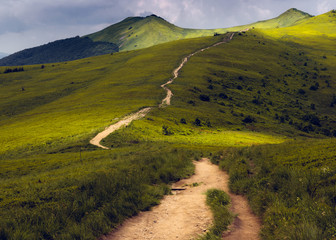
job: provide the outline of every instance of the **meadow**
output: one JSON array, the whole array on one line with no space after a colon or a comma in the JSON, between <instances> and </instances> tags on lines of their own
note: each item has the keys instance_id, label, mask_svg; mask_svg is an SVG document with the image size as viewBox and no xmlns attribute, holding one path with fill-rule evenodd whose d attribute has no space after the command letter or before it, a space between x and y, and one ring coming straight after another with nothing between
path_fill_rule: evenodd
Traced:
<instances>
[{"instance_id":1,"label":"meadow","mask_svg":"<svg viewBox=\"0 0 336 240\"><path fill-rule=\"evenodd\" d=\"M181 144L160 140L162 132L154 134L160 127L155 129L151 138L137 143L133 137L131 146L114 147L111 151L100 150L89 144L89 139L104 127L116 121L120 117L146 106L157 106L165 94L159 85L169 79L172 71L185 55L221 40L221 36L170 43L139 51L126 52L63 63L25 66L24 71L4 73L6 68L0 69L1 83L1 150L0 173L1 189L0 204L1 212L0 235L2 239L93 239L111 230L125 219L158 203L159 199L170 191L167 184L191 175L194 169L191 160L207 154L217 134L212 130L208 133L209 143L202 142L201 137L196 137L184 147L186 138L181 139ZM243 144L238 133L226 132L233 136L234 141L227 140L215 146L232 146L238 143L245 146L257 141L265 141L260 135L258 140L251 140L246 132L246 140ZM131 66L133 71L128 71ZM126 129L132 129L133 125Z\"/></svg>"},{"instance_id":2,"label":"meadow","mask_svg":"<svg viewBox=\"0 0 336 240\"><path fill-rule=\"evenodd\" d=\"M65 63L53 64L45 64L42 69L40 65L26 66L23 72L1 74L1 117L0 121L1 141L0 153L7 155L11 152L15 155L41 151L45 148L49 149L63 147L70 143L86 140L107 126L123 116L147 106L157 106L166 93L159 86L170 78L172 69L179 63L183 56L195 50L219 40L212 38L207 38L177 43L169 43L163 46L150 48L152 49L107 55ZM6 68L2 67L0 72L4 72Z\"/></svg>"},{"instance_id":3,"label":"meadow","mask_svg":"<svg viewBox=\"0 0 336 240\"><path fill-rule=\"evenodd\" d=\"M171 107L157 108L165 94L160 85L166 82L183 57L197 50L221 40L224 36L191 39L172 42L141 50L117 53L69 62L51 64L24 66L24 71L6 73L6 67L0 68L0 133L0 239L94 239L111 230L127 218L158 203L162 196L170 192L169 184L193 173L192 159L208 156L229 172L232 192L248 195L253 211L263 219L262 238L267 239L282 239L286 237L297 239L329 239L335 237L335 149L336 123L335 106L335 51L332 44L335 38L332 32L322 38L313 33L307 41L301 41L302 34L291 27L275 29L253 29L245 33L237 33L233 40L193 56L181 71L178 79L168 87L174 92ZM147 116L112 134L102 142L112 150L102 150L90 145L89 141L95 134L124 116L147 106L155 107ZM330 16L325 15L319 23L329 22ZM229 214L224 209L222 214L229 218ZM225 197L221 192L218 198Z\"/></svg>"},{"instance_id":4,"label":"meadow","mask_svg":"<svg viewBox=\"0 0 336 240\"><path fill-rule=\"evenodd\" d=\"M279 16L272 19L257 22L235 27L212 29L191 29L178 27L155 15L144 17L129 17L120 22L95 33L86 36L94 41L109 42L117 44L119 47L120 51L126 51L144 48L163 43L177 40L201 37L213 36L215 34L223 34L229 32L238 31L246 29L250 29L254 27L259 29L264 28L266 29L290 26L300 21L302 21L311 17L310 15L293 8L288 10Z\"/></svg>"},{"instance_id":5,"label":"meadow","mask_svg":"<svg viewBox=\"0 0 336 240\"><path fill-rule=\"evenodd\" d=\"M263 145L244 148L229 148L213 157L212 161L218 163L220 167L228 171L230 175L230 188L234 193L246 195L254 212L262 218L263 226L261 233L262 239L334 239L336 235L335 223L336 215L335 207L336 199L336 189L335 185L336 173L335 156L336 158L335 139L307 140L293 141L276 145Z\"/></svg>"}]
</instances>

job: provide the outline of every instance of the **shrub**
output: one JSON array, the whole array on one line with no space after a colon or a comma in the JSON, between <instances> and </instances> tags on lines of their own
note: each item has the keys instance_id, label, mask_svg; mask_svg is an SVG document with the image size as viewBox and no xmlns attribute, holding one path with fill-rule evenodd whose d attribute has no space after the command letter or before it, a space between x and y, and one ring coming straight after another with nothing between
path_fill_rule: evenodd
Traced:
<instances>
[{"instance_id":1,"label":"shrub","mask_svg":"<svg viewBox=\"0 0 336 240\"><path fill-rule=\"evenodd\" d=\"M319 117L315 115L311 114L306 114L308 115L304 115L302 119L302 120L306 122L310 122L312 124L317 126L321 126Z\"/></svg>"},{"instance_id":2,"label":"shrub","mask_svg":"<svg viewBox=\"0 0 336 240\"><path fill-rule=\"evenodd\" d=\"M256 120L252 117L249 115L244 119L242 121L245 123L249 123L256 122Z\"/></svg>"},{"instance_id":3,"label":"shrub","mask_svg":"<svg viewBox=\"0 0 336 240\"><path fill-rule=\"evenodd\" d=\"M318 90L319 86L319 84L317 81L316 83L309 88L309 89L314 91Z\"/></svg>"},{"instance_id":4,"label":"shrub","mask_svg":"<svg viewBox=\"0 0 336 240\"><path fill-rule=\"evenodd\" d=\"M306 93L303 89L299 89L298 92L299 94L304 95Z\"/></svg>"},{"instance_id":5,"label":"shrub","mask_svg":"<svg viewBox=\"0 0 336 240\"><path fill-rule=\"evenodd\" d=\"M210 97L207 95L201 94L199 97L200 100L209 102L210 101Z\"/></svg>"},{"instance_id":6,"label":"shrub","mask_svg":"<svg viewBox=\"0 0 336 240\"><path fill-rule=\"evenodd\" d=\"M191 104L191 105L195 106L195 102L191 100L187 102L189 103L187 104Z\"/></svg>"},{"instance_id":7,"label":"shrub","mask_svg":"<svg viewBox=\"0 0 336 240\"><path fill-rule=\"evenodd\" d=\"M194 122L194 125L199 126L203 125L201 124L201 120L198 118L196 118Z\"/></svg>"},{"instance_id":8,"label":"shrub","mask_svg":"<svg viewBox=\"0 0 336 240\"><path fill-rule=\"evenodd\" d=\"M220 92L219 97L223 99L227 99L228 97L225 93L221 93Z\"/></svg>"},{"instance_id":9,"label":"shrub","mask_svg":"<svg viewBox=\"0 0 336 240\"><path fill-rule=\"evenodd\" d=\"M170 129L168 128L170 127L164 126L163 125L162 130L163 134L166 135L173 135L173 131Z\"/></svg>"}]
</instances>

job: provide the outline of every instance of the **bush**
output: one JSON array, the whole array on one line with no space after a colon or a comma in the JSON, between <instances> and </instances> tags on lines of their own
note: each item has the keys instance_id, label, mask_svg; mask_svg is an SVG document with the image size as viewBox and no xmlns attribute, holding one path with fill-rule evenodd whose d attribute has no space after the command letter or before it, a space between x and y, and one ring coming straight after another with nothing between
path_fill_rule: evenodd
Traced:
<instances>
[{"instance_id":1,"label":"bush","mask_svg":"<svg viewBox=\"0 0 336 240\"><path fill-rule=\"evenodd\" d=\"M299 94L304 95L306 93L303 89L299 89L298 92Z\"/></svg>"},{"instance_id":2,"label":"bush","mask_svg":"<svg viewBox=\"0 0 336 240\"><path fill-rule=\"evenodd\" d=\"M195 125L197 126L201 126L202 124L201 125L201 120L198 118L196 118L194 122Z\"/></svg>"},{"instance_id":3,"label":"bush","mask_svg":"<svg viewBox=\"0 0 336 240\"><path fill-rule=\"evenodd\" d=\"M199 97L200 100L209 102L210 101L210 97L207 95L201 94Z\"/></svg>"},{"instance_id":4,"label":"bush","mask_svg":"<svg viewBox=\"0 0 336 240\"><path fill-rule=\"evenodd\" d=\"M315 115L311 114L308 114L308 115L303 116L302 120L306 122L310 122L312 124L320 127L321 126L319 117Z\"/></svg>"},{"instance_id":5,"label":"bush","mask_svg":"<svg viewBox=\"0 0 336 240\"><path fill-rule=\"evenodd\" d=\"M249 123L256 122L256 120L252 117L249 115L241 121L245 122L243 123Z\"/></svg>"},{"instance_id":6,"label":"bush","mask_svg":"<svg viewBox=\"0 0 336 240\"><path fill-rule=\"evenodd\" d=\"M314 91L318 90L319 86L319 83L317 82L309 88L310 90Z\"/></svg>"},{"instance_id":7,"label":"bush","mask_svg":"<svg viewBox=\"0 0 336 240\"><path fill-rule=\"evenodd\" d=\"M168 127L166 126L162 126L162 131L164 135L173 135L174 134L172 130Z\"/></svg>"},{"instance_id":8,"label":"bush","mask_svg":"<svg viewBox=\"0 0 336 240\"><path fill-rule=\"evenodd\" d=\"M225 93L221 93L220 92L219 97L223 99L227 99L228 97Z\"/></svg>"}]
</instances>

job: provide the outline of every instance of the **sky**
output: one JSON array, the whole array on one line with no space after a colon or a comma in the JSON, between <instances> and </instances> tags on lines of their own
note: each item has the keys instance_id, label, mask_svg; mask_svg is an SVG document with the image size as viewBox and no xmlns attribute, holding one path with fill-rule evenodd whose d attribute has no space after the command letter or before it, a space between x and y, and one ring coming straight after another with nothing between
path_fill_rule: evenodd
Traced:
<instances>
[{"instance_id":1,"label":"sky","mask_svg":"<svg viewBox=\"0 0 336 240\"><path fill-rule=\"evenodd\" d=\"M279 15L290 8L296 8L314 15L321 14L336 8L336 0L0 0L0 53L13 53L28 48L37 46L60 39L77 36L81 36L95 32L120 21L129 16L144 16L155 14L180 27L193 28L221 28L246 24L275 17Z\"/></svg>"}]
</instances>

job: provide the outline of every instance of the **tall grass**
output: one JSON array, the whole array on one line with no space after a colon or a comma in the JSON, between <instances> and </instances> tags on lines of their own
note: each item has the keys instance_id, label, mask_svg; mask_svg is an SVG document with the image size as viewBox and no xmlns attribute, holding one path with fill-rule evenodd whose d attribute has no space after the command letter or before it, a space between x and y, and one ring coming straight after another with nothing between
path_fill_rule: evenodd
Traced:
<instances>
[{"instance_id":1,"label":"tall grass","mask_svg":"<svg viewBox=\"0 0 336 240\"><path fill-rule=\"evenodd\" d=\"M335 181L336 173L334 139L314 140L302 142L292 142L275 145L256 146L238 149L227 149L212 160L230 173L230 188L233 192L246 195L254 212L263 218L263 227L261 233L262 239L332 239L336 237L335 225L336 221L336 192Z\"/></svg>"},{"instance_id":2,"label":"tall grass","mask_svg":"<svg viewBox=\"0 0 336 240\"><path fill-rule=\"evenodd\" d=\"M228 229L229 225L232 223L233 219L233 215L229 210L230 203L231 201L229 195L223 191L216 189L210 189L206 192L207 198L206 202L209 207L210 207L214 217L214 224L209 231L205 235L200 238L200 240L218 240L222 239L222 235L224 231Z\"/></svg>"},{"instance_id":3,"label":"tall grass","mask_svg":"<svg viewBox=\"0 0 336 240\"><path fill-rule=\"evenodd\" d=\"M194 157L193 153L165 146L158 147L143 145L138 148L126 149L112 154L105 151L97 151L93 153L83 153L84 160L79 160L76 164L68 162L57 171L46 169L41 173L32 171L29 177L12 172L8 174L2 171L1 176L2 180L0 202L0 233L1 239L93 239L110 231L128 217L135 215L140 211L149 209L154 205L158 204L163 195L170 192L169 183L191 175L193 171L193 165L190 159ZM62 158L62 154L55 154L57 158ZM79 171L70 174L66 171ZM72 165L68 170L66 165ZM26 182L22 182L22 177ZM20 169L15 170L19 173Z\"/></svg>"}]
</instances>

